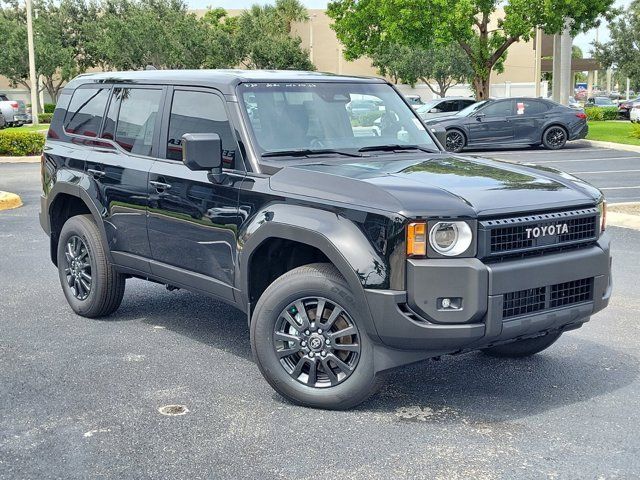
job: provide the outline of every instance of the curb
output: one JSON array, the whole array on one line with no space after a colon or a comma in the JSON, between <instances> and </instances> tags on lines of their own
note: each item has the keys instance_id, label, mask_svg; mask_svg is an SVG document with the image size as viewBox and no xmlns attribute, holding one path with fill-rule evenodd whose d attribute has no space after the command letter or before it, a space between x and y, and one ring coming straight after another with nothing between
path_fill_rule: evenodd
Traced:
<instances>
[{"instance_id":1,"label":"curb","mask_svg":"<svg viewBox=\"0 0 640 480\"><path fill-rule=\"evenodd\" d=\"M0 164L9 163L39 163L41 158L40 156L0 156Z\"/></svg>"},{"instance_id":2,"label":"curb","mask_svg":"<svg viewBox=\"0 0 640 480\"><path fill-rule=\"evenodd\" d=\"M588 140L584 139L581 141L589 146L594 147L604 148L611 149L634 152L640 153L640 146L631 145L611 142L600 141Z\"/></svg>"},{"instance_id":3,"label":"curb","mask_svg":"<svg viewBox=\"0 0 640 480\"><path fill-rule=\"evenodd\" d=\"M17 208L23 205L21 199L18 195L8 192L0 191L0 211L5 210Z\"/></svg>"},{"instance_id":4,"label":"curb","mask_svg":"<svg viewBox=\"0 0 640 480\"><path fill-rule=\"evenodd\" d=\"M610 204L607 210L607 225L640 230L640 216L637 211L640 211L640 202L624 202L626 203Z\"/></svg>"}]
</instances>

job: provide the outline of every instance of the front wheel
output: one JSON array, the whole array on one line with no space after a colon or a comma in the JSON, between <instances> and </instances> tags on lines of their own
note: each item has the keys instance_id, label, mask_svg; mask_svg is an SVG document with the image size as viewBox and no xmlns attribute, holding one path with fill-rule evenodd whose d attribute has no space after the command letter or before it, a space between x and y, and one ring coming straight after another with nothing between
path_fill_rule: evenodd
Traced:
<instances>
[{"instance_id":1,"label":"front wheel","mask_svg":"<svg viewBox=\"0 0 640 480\"><path fill-rule=\"evenodd\" d=\"M460 153L463 149L465 147L466 141L464 134L458 130L451 130L446 133L445 150L455 153Z\"/></svg>"},{"instance_id":2,"label":"front wheel","mask_svg":"<svg viewBox=\"0 0 640 480\"><path fill-rule=\"evenodd\" d=\"M567 134L566 130L562 127L558 126L551 126L544 131L543 136L543 143L546 148L551 150L555 150L563 148L566 144L567 140Z\"/></svg>"},{"instance_id":3,"label":"front wheel","mask_svg":"<svg viewBox=\"0 0 640 480\"><path fill-rule=\"evenodd\" d=\"M279 394L295 403L315 408L336 409L346 409L361 403L371 395L378 385L374 367L372 345L363 329L359 309L347 284L337 270L331 264L311 264L294 269L275 280L262 295L256 306L251 323L251 346L259 368L266 380Z\"/></svg>"},{"instance_id":4,"label":"front wheel","mask_svg":"<svg viewBox=\"0 0 640 480\"><path fill-rule=\"evenodd\" d=\"M482 350L484 353L491 356L509 358L517 358L530 356L538 353L546 349L558 340L561 335L561 331L556 333L549 333L545 335L529 339L520 340L514 342L485 349Z\"/></svg>"}]
</instances>

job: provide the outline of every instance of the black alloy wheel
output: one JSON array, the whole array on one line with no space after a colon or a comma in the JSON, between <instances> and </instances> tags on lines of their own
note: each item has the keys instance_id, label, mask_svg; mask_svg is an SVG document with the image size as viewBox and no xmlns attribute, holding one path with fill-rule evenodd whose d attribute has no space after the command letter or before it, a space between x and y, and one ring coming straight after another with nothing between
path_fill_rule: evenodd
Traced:
<instances>
[{"instance_id":1,"label":"black alloy wheel","mask_svg":"<svg viewBox=\"0 0 640 480\"><path fill-rule=\"evenodd\" d=\"M68 240L65 247L65 256L66 264L64 268L67 283L74 297L80 300L85 300L91 292L92 282L93 260L87 246L79 236L73 235Z\"/></svg>"},{"instance_id":2,"label":"black alloy wheel","mask_svg":"<svg viewBox=\"0 0 640 480\"><path fill-rule=\"evenodd\" d=\"M346 311L338 304L323 297L307 297L294 301L281 312L274 326L273 344L281 365L292 378L305 385L317 388L336 386L346 380L354 371L360 357L359 333L354 322Z\"/></svg>"},{"instance_id":3,"label":"black alloy wheel","mask_svg":"<svg viewBox=\"0 0 640 480\"><path fill-rule=\"evenodd\" d=\"M447 132L446 136L445 149L451 152L458 153L462 151L465 145L465 140L464 136L460 131L456 130L452 130Z\"/></svg>"},{"instance_id":4,"label":"black alloy wheel","mask_svg":"<svg viewBox=\"0 0 640 480\"><path fill-rule=\"evenodd\" d=\"M552 126L545 131L543 141L544 145L549 149L555 150L560 149L566 144L567 140L567 136L566 132L563 127L557 126Z\"/></svg>"}]
</instances>

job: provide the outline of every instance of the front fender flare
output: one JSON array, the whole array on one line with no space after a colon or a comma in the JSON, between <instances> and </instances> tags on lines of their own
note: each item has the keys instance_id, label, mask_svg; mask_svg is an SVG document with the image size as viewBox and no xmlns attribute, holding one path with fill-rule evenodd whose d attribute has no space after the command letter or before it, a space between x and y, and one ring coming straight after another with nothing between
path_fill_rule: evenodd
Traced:
<instances>
[{"instance_id":1,"label":"front fender flare","mask_svg":"<svg viewBox=\"0 0 640 480\"><path fill-rule=\"evenodd\" d=\"M242 296L238 303L248 305L249 279L249 267L252 255L263 242L271 238L279 238L303 243L318 249L331 261L348 283L364 321L367 333L375 341L380 341L364 293L364 285L384 284L387 275L384 267L384 263L360 229L350 220L334 212L301 206L280 204L272 204L263 208L239 234L240 241L237 277L237 285Z\"/></svg>"}]
</instances>

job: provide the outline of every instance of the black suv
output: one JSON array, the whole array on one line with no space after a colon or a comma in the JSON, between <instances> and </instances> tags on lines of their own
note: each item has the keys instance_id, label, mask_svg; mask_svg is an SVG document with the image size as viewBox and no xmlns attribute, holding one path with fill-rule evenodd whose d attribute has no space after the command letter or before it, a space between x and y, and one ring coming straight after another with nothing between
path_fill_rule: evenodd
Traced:
<instances>
[{"instance_id":1,"label":"black suv","mask_svg":"<svg viewBox=\"0 0 640 480\"><path fill-rule=\"evenodd\" d=\"M247 313L254 358L267 381L284 397L312 407L347 408L360 403L375 389L378 372L431 357L480 349L490 354L511 357L531 355L548 347L565 331L577 328L606 306L611 293L609 241L604 230L604 200L597 188L548 167L521 166L446 153L395 88L383 80L302 72L200 71L149 71L82 75L68 84L58 100L42 160L41 224L50 237L51 260L57 265L64 294L75 313L91 318L113 314L123 299L126 279L135 277L211 295ZM355 101L372 101L378 106L364 122L347 108Z\"/></svg>"}]
</instances>

